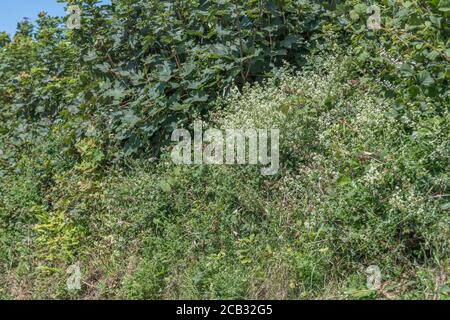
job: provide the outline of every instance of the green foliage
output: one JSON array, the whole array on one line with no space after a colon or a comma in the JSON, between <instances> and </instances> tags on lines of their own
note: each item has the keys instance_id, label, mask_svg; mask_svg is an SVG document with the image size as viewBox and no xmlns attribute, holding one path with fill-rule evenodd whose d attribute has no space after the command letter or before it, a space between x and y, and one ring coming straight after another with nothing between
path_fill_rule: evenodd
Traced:
<instances>
[{"instance_id":1,"label":"green foliage","mask_svg":"<svg viewBox=\"0 0 450 320\"><path fill-rule=\"evenodd\" d=\"M8 34L4 32L0 32L0 48L4 46L9 43L11 42L10 38Z\"/></svg>"},{"instance_id":2,"label":"green foliage","mask_svg":"<svg viewBox=\"0 0 450 320\"><path fill-rule=\"evenodd\" d=\"M321 30L327 19L324 8L312 1L181 1L169 2L136 0L132 1L115 1L113 5L98 5L98 1L71 1L83 9L83 29L70 31L59 27L60 19L40 14L34 42L31 37L32 27L28 21L21 22L13 42L1 50L0 79L0 104L3 111L0 132L8 132L13 139L8 139L8 143L15 142L9 152L16 152L38 136L46 136L51 125L64 126L68 144L74 149L81 140L88 138L103 141L102 150L106 161L115 161L131 155L138 156L145 150L157 154L174 127L185 124L197 116L207 114L216 98L227 93L232 86L260 80L270 74L271 69L286 60L295 65L303 64L308 53L317 51L323 47L325 40Z\"/></svg>"},{"instance_id":3,"label":"green foliage","mask_svg":"<svg viewBox=\"0 0 450 320\"><path fill-rule=\"evenodd\" d=\"M296 64L302 64L307 53L317 49L320 41L318 34L324 21L324 9L312 1L195 1L179 1L169 2L136 0L132 1L115 1L113 10L108 7L96 7L89 3L82 4L84 13L83 28L70 34L70 40L80 51L80 64L86 78L82 80L86 86L76 102L81 110L100 120L93 126L109 131L110 144L123 147L123 152L114 157L134 154L146 147L158 151L161 138L165 139L174 127L192 120L193 116L207 112L215 98L227 92L236 83L240 85L264 78L273 66L279 65L284 59Z\"/></svg>"},{"instance_id":4,"label":"green foliage","mask_svg":"<svg viewBox=\"0 0 450 320\"><path fill-rule=\"evenodd\" d=\"M434 0L436 1L384 1L380 2L381 22L382 27L380 30L368 31L365 25L369 15L366 4L357 4L350 14L350 20L343 18L346 30L350 32L355 53L364 64L364 70L373 70L374 76L388 84L385 89L388 96L395 97L395 109L402 114L407 112L410 104L417 106L423 103L432 103L441 109L449 104L450 55L449 44L450 33L449 22L448 1ZM397 89L402 90L393 91L389 84L395 84Z\"/></svg>"},{"instance_id":5,"label":"green foliage","mask_svg":"<svg viewBox=\"0 0 450 320\"><path fill-rule=\"evenodd\" d=\"M361 299L424 298L448 298L450 120L449 109L449 1L380 1L381 29L367 29L368 3L361 1L248 1L228 0L170 1L118 0L112 5L100 5L97 0L69 1L82 7L82 29L72 31L60 26L62 19L40 14L35 28L27 21L20 22L14 38L0 32L0 298L259 299L345 298ZM276 176L262 177L254 166L176 166L170 161L168 136L175 127L186 126L199 117L220 128L279 128L281 133L280 170ZM82 271L82 291L72 292L66 289L67 267L78 262ZM375 264L382 268L383 286L378 290L366 289L365 267Z\"/></svg>"}]
</instances>

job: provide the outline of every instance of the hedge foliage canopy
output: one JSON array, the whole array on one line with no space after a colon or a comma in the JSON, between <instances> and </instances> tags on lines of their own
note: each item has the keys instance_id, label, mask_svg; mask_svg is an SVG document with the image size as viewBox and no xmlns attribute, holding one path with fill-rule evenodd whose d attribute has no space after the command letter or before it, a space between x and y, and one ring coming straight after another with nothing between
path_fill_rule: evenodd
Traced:
<instances>
[{"instance_id":1,"label":"hedge foliage canopy","mask_svg":"<svg viewBox=\"0 0 450 320\"><path fill-rule=\"evenodd\" d=\"M218 96L226 95L233 86L241 87L246 83L262 80L285 62L300 67L305 63L305 56L323 51L333 38L351 46L360 63L371 67L372 76L387 83L402 84L403 92L391 92L387 84L385 95L399 96L392 112L403 113L408 103L418 104L429 100L444 105L448 98L449 60L450 53L448 20L450 9L449 0L415 1L380 0L376 8L360 1L260 0L181 0L167 1L145 0L114 0L110 6L95 0L62 1L81 8L82 28L71 30L65 28L63 20L40 13L36 28L27 20L18 24L17 34L11 39L4 33L0 34L0 131L11 136L7 143L18 147L51 130L60 130L67 138L67 144L73 146L85 136L94 137L109 160L115 160L147 150L156 153L174 128L191 122L194 117L207 115ZM366 21L379 8L382 29L369 31Z\"/></svg>"}]
</instances>

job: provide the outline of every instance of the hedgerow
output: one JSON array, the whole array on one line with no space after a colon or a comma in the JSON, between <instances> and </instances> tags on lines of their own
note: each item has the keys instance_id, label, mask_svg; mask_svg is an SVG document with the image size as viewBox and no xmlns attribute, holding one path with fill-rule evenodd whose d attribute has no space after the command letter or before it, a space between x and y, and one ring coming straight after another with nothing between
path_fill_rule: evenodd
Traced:
<instances>
[{"instance_id":1,"label":"hedgerow","mask_svg":"<svg viewBox=\"0 0 450 320\"><path fill-rule=\"evenodd\" d=\"M333 298L428 299L448 298L450 126L448 23L450 7L448 0L418 1L379 1L380 29L368 29L367 20L379 11L368 1L167 1L119 0L110 5L99 5L96 0L69 1L83 9L81 30L69 30L62 26L63 19L40 14L35 28L25 19L13 37L0 33L0 298L271 299ZM198 118L217 128L278 128L280 132L280 171L274 176L262 177L257 166L176 166L170 159L172 129L189 126ZM381 267L383 285L377 290L367 289L365 269L371 264ZM67 267L76 264L82 268L82 289L77 291L67 290Z\"/></svg>"}]
</instances>

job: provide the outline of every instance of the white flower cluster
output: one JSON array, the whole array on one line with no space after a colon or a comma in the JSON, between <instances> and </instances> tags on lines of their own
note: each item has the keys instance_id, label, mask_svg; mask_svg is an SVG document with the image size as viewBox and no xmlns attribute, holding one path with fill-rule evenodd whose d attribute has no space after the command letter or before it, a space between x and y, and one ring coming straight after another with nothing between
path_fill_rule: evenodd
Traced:
<instances>
[{"instance_id":1,"label":"white flower cluster","mask_svg":"<svg viewBox=\"0 0 450 320\"><path fill-rule=\"evenodd\" d=\"M287 115L292 110L302 108L306 105L314 107L322 104L329 96L338 95L341 90L339 83L336 83L336 78L342 75L340 65L335 62L336 57L331 57L327 58L317 58L316 64L320 65L321 72L317 70L317 67L312 70L305 70L301 72L294 73L288 65L280 69L276 72L276 76L260 84L256 84L252 86L247 85L244 89L242 94L237 88L232 88L229 95L218 103L226 106L225 111L218 114L216 117L225 128L234 127L281 127L285 126Z\"/></svg>"}]
</instances>

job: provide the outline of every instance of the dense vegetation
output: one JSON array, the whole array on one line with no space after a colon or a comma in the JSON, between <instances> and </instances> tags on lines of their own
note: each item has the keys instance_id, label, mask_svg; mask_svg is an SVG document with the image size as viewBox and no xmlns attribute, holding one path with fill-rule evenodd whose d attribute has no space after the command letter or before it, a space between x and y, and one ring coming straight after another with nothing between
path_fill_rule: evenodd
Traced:
<instances>
[{"instance_id":1,"label":"dense vegetation","mask_svg":"<svg viewBox=\"0 0 450 320\"><path fill-rule=\"evenodd\" d=\"M85 299L100 298L163 299L186 298L298 299L312 298L445 299L449 294L450 188L450 60L449 37L450 0L379 1L381 29L367 29L367 22L374 13L370 1L254 0L114 0L112 5L100 5L96 0L70 1L82 8L82 29L65 29L62 18L40 14L35 27L27 19L19 23L16 35L0 34L0 298L64 298ZM202 119L211 126L222 128L280 128L280 170L276 176L263 177L256 166L177 166L170 160L170 133L177 127L190 127L195 119ZM375 290L367 289L365 269L370 265L380 266L383 286ZM78 264L82 272L82 288L74 291L66 288L68 266Z\"/></svg>"}]
</instances>

